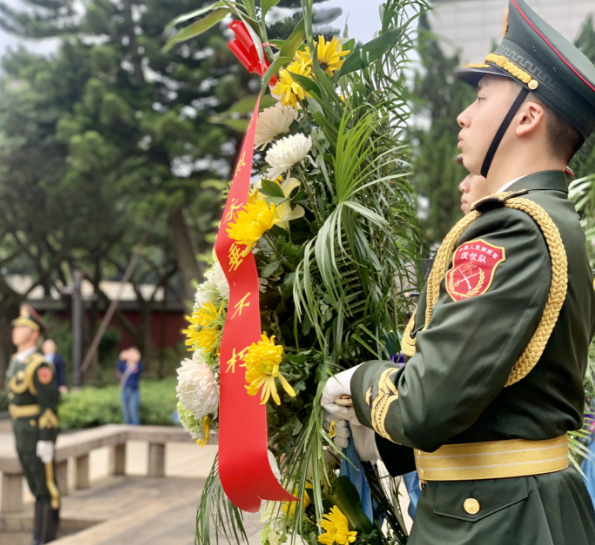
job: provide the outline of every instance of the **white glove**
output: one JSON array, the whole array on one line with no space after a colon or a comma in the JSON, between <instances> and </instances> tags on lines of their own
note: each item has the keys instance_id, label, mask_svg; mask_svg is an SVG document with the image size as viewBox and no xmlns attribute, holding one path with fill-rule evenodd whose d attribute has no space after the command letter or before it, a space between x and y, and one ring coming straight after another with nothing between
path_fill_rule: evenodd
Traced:
<instances>
[{"instance_id":1,"label":"white glove","mask_svg":"<svg viewBox=\"0 0 595 545\"><path fill-rule=\"evenodd\" d=\"M373 463L380 458L376 443L374 430L362 425L351 423L351 434L353 438L355 448L361 462L371 462Z\"/></svg>"},{"instance_id":2,"label":"white glove","mask_svg":"<svg viewBox=\"0 0 595 545\"><path fill-rule=\"evenodd\" d=\"M351 433L347 426L347 421L338 418L334 416L329 414L326 418L325 429L330 430L331 425L334 423L334 427L332 439L336 446L341 449L345 449L348 445L348 440L351 435Z\"/></svg>"},{"instance_id":3,"label":"white glove","mask_svg":"<svg viewBox=\"0 0 595 545\"><path fill-rule=\"evenodd\" d=\"M346 420L350 422L359 424L353 407L347 407L336 404L337 397L346 396L351 396L350 383L352 378L359 365L339 373L328 379L323 391L321 399L321 403L326 411L340 419Z\"/></svg>"},{"instance_id":4,"label":"white glove","mask_svg":"<svg viewBox=\"0 0 595 545\"><path fill-rule=\"evenodd\" d=\"M43 441L39 440L36 445L36 454L41 460L44 464L51 463L54 458L54 443L51 441Z\"/></svg>"}]
</instances>

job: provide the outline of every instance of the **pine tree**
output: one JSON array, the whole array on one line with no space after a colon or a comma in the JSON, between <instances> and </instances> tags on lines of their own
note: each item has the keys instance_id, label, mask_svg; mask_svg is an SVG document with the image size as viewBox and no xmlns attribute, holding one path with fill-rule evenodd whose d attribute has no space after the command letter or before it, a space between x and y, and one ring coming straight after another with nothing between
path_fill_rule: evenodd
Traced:
<instances>
[{"instance_id":1,"label":"pine tree","mask_svg":"<svg viewBox=\"0 0 595 545\"><path fill-rule=\"evenodd\" d=\"M219 192L208 187L212 179L227 178L235 160L235 151L242 135L228 126L210 124L208 119L224 112L235 102L249 94L250 75L238 65L219 29L215 29L165 54L160 50L165 43L164 28L177 14L207 3L199 2L154 0L147 2L128 0L118 4L97 0L87 3L85 13L77 19L72 17L74 2L68 1L31 0L31 6L46 8L31 15L14 11L3 5L0 26L28 37L66 35L62 48L69 48L77 61L76 69L85 73L81 87L73 89L74 107L57 121L57 137L67 148L69 167L64 180L74 188L91 183L109 184L126 189L128 196L133 197L134 207L148 219L166 213L185 293L189 299L192 295L192 281L201 278L201 267L195 256L209 248L209 234L219 211ZM192 216L193 204L202 192L201 221ZM197 232L197 227L207 224L207 232ZM227 124L234 127L231 118Z\"/></svg>"},{"instance_id":2,"label":"pine tree","mask_svg":"<svg viewBox=\"0 0 595 545\"><path fill-rule=\"evenodd\" d=\"M164 27L175 16L197 5L182 0L114 3L96 0L87 3L84 13L74 15L73 2L36 0L32 6L47 8L33 14L16 12L4 5L0 7L0 26L24 37L62 36L59 50L47 59L21 50L9 52L3 59L4 74L0 86L0 197L0 263L3 275L21 271L47 291L58 283L69 284L73 267L82 267L98 292L100 280L119 279L148 223L154 227L132 282L153 282L171 289L180 286L183 300L193 297L192 281L201 279L201 267L196 254L210 250L220 209L221 191L235 161L236 148L242 137L231 116L224 124L215 125L207 121L257 89L258 83L250 89L252 78L235 60L218 28L164 55ZM2 276L0 283L4 297L0 298L0 378L10 350L10 321L24 295L12 292ZM140 328L127 324L140 343L150 348L148 316ZM138 305L150 313L150 302L138 291Z\"/></svg>"}]
</instances>

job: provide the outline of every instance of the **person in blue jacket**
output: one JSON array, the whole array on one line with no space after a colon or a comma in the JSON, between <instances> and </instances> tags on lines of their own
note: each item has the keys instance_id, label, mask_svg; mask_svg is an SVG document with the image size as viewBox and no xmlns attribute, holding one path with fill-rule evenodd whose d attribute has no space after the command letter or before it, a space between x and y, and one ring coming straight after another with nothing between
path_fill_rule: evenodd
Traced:
<instances>
[{"instance_id":1,"label":"person in blue jacket","mask_svg":"<svg viewBox=\"0 0 595 545\"><path fill-rule=\"evenodd\" d=\"M140 425L140 416L139 412L140 408L139 383L140 376L143 370L140 351L136 348L132 347L121 352L115 370L116 376L120 383L123 418L125 424L136 425Z\"/></svg>"}]
</instances>

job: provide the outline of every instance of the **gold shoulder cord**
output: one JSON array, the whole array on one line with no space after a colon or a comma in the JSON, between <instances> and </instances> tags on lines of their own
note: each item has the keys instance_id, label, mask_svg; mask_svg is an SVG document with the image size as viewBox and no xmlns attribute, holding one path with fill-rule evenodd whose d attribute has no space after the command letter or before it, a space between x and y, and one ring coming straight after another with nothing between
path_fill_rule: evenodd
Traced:
<instances>
[{"instance_id":1,"label":"gold shoulder cord","mask_svg":"<svg viewBox=\"0 0 595 545\"><path fill-rule=\"evenodd\" d=\"M37 369L45 360L41 354L35 353L29 357L29 362L25 370L25 376L23 381L19 386L16 382L16 377L14 374L9 383L9 389L16 394L22 394L28 389L32 395L36 396L37 392L34 381L34 374Z\"/></svg>"},{"instance_id":2,"label":"gold shoulder cord","mask_svg":"<svg viewBox=\"0 0 595 545\"><path fill-rule=\"evenodd\" d=\"M568 280L567 275L567 257L559 231L545 210L534 202L524 198L510 198L504 203L506 207L522 211L530 215L540 228L548 246L552 264L552 278L548 297L540 324L522 354L513 367L506 386L514 384L529 374L540 358L551 335L566 297ZM482 214L478 211L474 211L458 222L447 236L439 249L428 281L424 331L428 327L432 314L432 308L439 298L440 284L446 273L459 239L468 226ZM415 354L415 340L411 336L414 327L415 313L403 334L402 350L409 358Z\"/></svg>"}]
</instances>

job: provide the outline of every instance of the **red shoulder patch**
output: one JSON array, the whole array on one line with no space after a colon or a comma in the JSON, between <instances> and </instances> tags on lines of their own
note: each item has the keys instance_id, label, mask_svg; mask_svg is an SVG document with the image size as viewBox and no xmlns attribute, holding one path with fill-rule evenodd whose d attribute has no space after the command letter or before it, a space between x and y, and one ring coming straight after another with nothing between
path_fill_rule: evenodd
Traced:
<instances>
[{"instance_id":1,"label":"red shoulder patch","mask_svg":"<svg viewBox=\"0 0 595 545\"><path fill-rule=\"evenodd\" d=\"M46 385L52 382L53 376L52 371L47 367L42 367L37 370L37 374L39 382Z\"/></svg>"},{"instance_id":2,"label":"red shoulder patch","mask_svg":"<svg viewBox=\"0 0 595 545\"><path fill-rule=\"evenodd\" d=\"M497 266L506 259L505 249L486 242L482 238L461 245L455 252L452 267L447 273L445 282L447 291L454 301L459 301L484 294L490 288Z\"/></svg>"}]
</instances>

